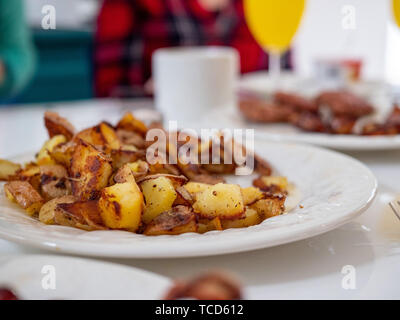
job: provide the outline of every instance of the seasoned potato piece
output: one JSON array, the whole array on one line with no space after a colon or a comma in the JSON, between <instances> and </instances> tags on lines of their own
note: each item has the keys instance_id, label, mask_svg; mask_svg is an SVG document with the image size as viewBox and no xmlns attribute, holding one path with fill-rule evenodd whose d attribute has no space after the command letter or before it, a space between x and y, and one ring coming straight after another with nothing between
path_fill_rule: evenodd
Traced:
<instances>
[{"instance_id":1,"label":"seasoned potato piece","mask_svg":"<svg viewBox=\"0 0 400 320\"><path fill-rule=\"evenodd\" d=\"M203 191L212 185L203 183L195 182L193 182L191 181L184 185L184 188L193 196L198 193Z\"/></svg>"},{"instance_id":2,"label":"seasoned potato piece","mask_svg":"<svg viewBox=\"0 0 400 320\"><path fill-rule=\"evenodd\" d=\"M191 232L196 232L197 228L196 217L191 208L183 206L177 206L167 211L162 213L152 220L150 224L145 228L144 233L146 235L152 236L159 235L174 235Z\"/></svg>"},{"instance_id":3,"label":"seasoned potato piece","mask_svg":"<svg viewBox=\"0 0 400 320\"><path fill-rule=\"evenodd\" d=\"M262 216L261 218L260 216L256 210L250 208L246 208L245 215L245 217L232 220L223 220L221 221L222 227L223 229L236 228L242 228L251 226L256 225L260 223L264 220Z\"/></svg>"},{"instance_id":4,"label":"seasoned potato piece","mask_svg":"<svg viewBox=\"0 0 400 320\"><path fill-rule=\"evenodd\" d=\"M128 112L123 117L119 122L117 125L117 129L123 129L127 131L131 131L136 132L144 136L146 135L148 129L146 125L141 121L134 117L132 113Z\"/></svg>"},{"instance_id":5,"label":"seasoned potato piece","mask_svg":"<svg viewBox=\"0 0 400 320\"><path fill-rule=\"evenodd\" d=\"M253 203L259 200L263 197L263 192L259 189L255 187L246 187L248 188L243 188L241 189L243 197L244 205L248 205Z\"/></svg>"},{"instance_id":6,"label":"seasoned potato piece","mask_svg":"<svg viewBox=\"0 0 400 320\"><path fill-rule=\"evenodd\" d=\"M75 129L71 123L66 119L60 116L59 115L58 113L54 112L46 111L44 115L44 121L50 138L51 138L57 135L61 135L65 136L67 140L72 140L70 139L74 136Z\"/></svg>"},{"instance_id":7,"label":"seasoned potato piece","mask_svg":"<svg viewBox=\"0 0 400 320\"><path fill-rule=\"evenodd\" d=\"M208 219L200 219L198 222L198 228L197 232L199 233L203 233L215 230L223 230L221 223L221 221L219 217L217 217L215 218L210 220Z\"/></svg>"},{"instance_id":8,"label":"seasoned potato piece","mask_svg":"<svg viewBox=\"0 0 400 320\"><path fill-rule=\"evenodd\" d=\"M262 176L252 182L254 186L259 188L264 191L277 192L286 192L288 188L288 182L286 177L278 176Z\"/></svg>"},{"instance_id":9,"label":"seasoned potato piece","mask_svg":"<svg viewBox=\"0 0 400 320\"><path fill-rule=\"evenodd\" d=\"M176 190L177 196L174 202L173 206L179 205L192 206L193 202L194 202L193 198L190 193L186 190L184 186L180 186L176 188Z\"/></svg>"},{"instance_id":10,"label":"seasoned potato piece","mask_svg":"<svg viewBox=\"0 0 400 320\"><path fill-rule=\"evenodd\" d=\"M61 203L56 206L55 214L54 219L55 223L61 225L74 227L89 231L98 230L103 230L107 229L104 225L101 217L97 199L87 201L79 201L71 203Z\"/></svg>"},{"instance_id":11,"label":"seasoned potato piece","mask_svg":"<svg viewBox=\"0 0 400 320\"><path fill-rule=\"evenodd\" d=\"M95 146L100 146L104 148L114 149L118 149L121 147L121 143L115 131L109 124L103 122L98 125L94 127L86 129L78 133L74 138L75 141L78 141L80 139L86 142Z\"/></svg>"},{"instance_id":12,"label":"seasoned potato piece","mask_svg":"<svg viewBox=\"0 0 400 320\"><path fill-rule=\"evenodd\" d=\"M140 160L144 160L146 155L144 151L138 150L140 151L136 151L124 150L120 149L118 150L112 150L111 152L112 164L114 169L117 169L128 163L136 162L136 161Z\"/></svg>"},{"instance_id":13,"label":"seasoned potato piece","mask_svg":"<svg viewBox=\"0 0 400 320\"><path fill-rule=\"evenodd\" d=\"M159 176L154 179L144 180L140 185L145 199L146 205L143 215L143 222L147 224L156 217L163 212L170 210L177 196L173 183L170 179L164 176Z\"/></svg>"},{"instance_id":14,"label":"seasoned potato piece","mask_svg":"<svg viewBox=\"0 0 400 320\"><path fill-rule=\"evenodd\" d=\"M168 174L162 174L164 173L160 174L148 175L137 180L139 184L145 181L152 180L156 179L160 177L164 177L170 180L175 188L176 188L183 185L186 181L187 183L187 179L185 176L181 175L180 176Z\"/></svg>"},{"instance_id":15,"label":"seasoned potato piece","mask_svg":"<svg viewBox=\"0 0 400 320\"><path fill-rule=\"evenodd\" d=\"M38 165L55 164L54 160L51 158L50 154L54 149L56 146L67 141L66 137L62 135L58 135L54 136L49 140L45 142L45 143L39 152L37 156L36 161Z\"/></svg>"},{"instance_id":16,"label":"seasoned potato piece","mask_svg":"<svg viewBox=\"0 0 400 320\"><path fill-rule=\"evenodd\" d=\"M286 197L281 195L269 195L267 198L259 200L250 206L250 208L255 210L263 220L271 217L283 214L283 213L285 209L284 203Z\"/></svg>"},{"instance_id":17,"label":"seasoned potato piece","mask_svg":"<svg viewBox=\"0 0 400 320\"><path fill-rule=\"evenodd\" d=\"M76 147L72 158L70 170L71 178L72 194L83 200L92 200L97 198L103 188L107 186L110 177L112 173L112 167L108 158L101 152L92 146L81 140Z\"/></svg>"},{"instance_id":18,"label":"seasoned potato piece","mask_svg":"<svg viewBox=\"0 0 400 320\"><path fill-rule=\"evenodd\" d=\"M37 213L38 213L44 202L43 198L40 195L28 182L24 181L10 181L4 185L4 188L7 198L13 202L15 202L23 208L31 217Z\"/></svg>"},{"instance_id":19,"label":"seasoned potato piece","mask_svg":"<svg viewBox=\"0 0 400 320\"><path fill-rule=\"evenodd\" d=\"M10 161L0 159L0 180L8 180L10 177L15 175L21 168L21 166Z\"/></svg>"},{"instance_id":20,"label":"seasoned potato piece","mask_svg":"<svg viewBox=\"0 0 400 320\"><path fill-rule=\"evenodd\" d=\"M145 161L140 160L130 163L127 164L132 171L135 178L140 178L146 175L149 171L149 166L147 162Z\"/></svg>"},{"instance_id":21,"label":"seasoned potato piece","mask_svg":"<svg viewBox=\"0 0 400 320\"><path fill-rule=\"evenodd\" d=\"M72 156L76 146L77 145L75 141L70 141L66 143L62 143L58 145L50 152L49 151L50 157L56 162L54 163L60 164L66 167L69 167L71 162Z\"/></svg>"},{"instance_id":22,"label":"seasoned potato piece","mask_svg":"<svg viewBox=\"0 0 400 320\"><path fill-rule=\"evenodd\" d=\"M119 169L118 170L114 177L114 181L117 183L134 182L135 182L135 178L133 174L133 172L128 164L126 165L125 165Z\"/></svg>"},{"instance_id":23,"label":"seasoned potato piece","mask_svg":"<svg viewBox=\"0 0 400 320\"><path fill-rule=\"evenodd\" d=\"M43 197L47 200L60 197L67 195L71 193L71 185L68 179L67 170L63 166L59 165L44 165L39 167L40 169L40 181L41 193Z\"/></svg>"},{"instance_id":24,"label":"seasoned potato piece","mask_svg":"<svg viewBox=\"0 0 400 320\"><path fill-rule=\"evenodd\" d=\"M244 207L243 198L240 187L237 185L220 183L209 187L196 195L196 200L193 205L194 211L202 216L202 217L211 219L212 218L219 217L222 219L234 219L244 215Z\"/></svg>"},{"instance_id":25,"label":"seasoned potato piece","mask_svg":"<svg viewBox=\"0 0 400 320\"><path fill-rule=\"evenodd\" d=\"M44 204L41 208L39 212L39 220L44 223L47 224L54 224L55 222L54 217L55 219L56 208L58 204L65 203L72 203L76 201L75 197L70 195L66 195L68 196L64 196L57 198L53 199Z\"/></svg>"},{"instance_id":26,"label":"seasoned potato piece","mask_svg":"<svg viewBox=\"0 0 400 320\"><path fill-rule=\"evenodd\" d=\"M124 144L134 146L140 149L144 149L146 145L145 141L142 135L138 133L135 132L122 129L117 129L116 131L117 135L119 138Z\"/></svg>"},{"instance_id":27,"label":"seasoned potato piece","mask_svg":"<svg viewBox=\"0 0 400 320\"><path fill-rule=\"evenodd\" d=\"M135 232L139 228L144 204L143 196L139 188L135 182L129 181L131 182L119 183L103 189L99 201L99 205L101 216L105 225L112 229L126 229Z\"/></svg>"}]
</instances>

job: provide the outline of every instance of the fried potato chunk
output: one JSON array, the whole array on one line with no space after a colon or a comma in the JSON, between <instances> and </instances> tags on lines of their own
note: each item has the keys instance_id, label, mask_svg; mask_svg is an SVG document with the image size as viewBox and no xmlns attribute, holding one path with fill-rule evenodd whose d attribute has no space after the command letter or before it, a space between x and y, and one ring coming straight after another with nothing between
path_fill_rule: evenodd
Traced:
<instances>
[{"instance_id":1,"label":"fried potato chunk","mask_svg":"<svg viewBox=\"0 0 400 320\"><path fill-rule=\"evenodd\" d=\"M198 193L203 191L209 187L211 186L211 185L203 183L191 181L184 185L184 188L193 196L194 196Z\"/></svg>"},{"instance_id":2,"label":"fried potato chunk","mask_svg":"<svg viewBox=\"0 0 400 320\"><path fill-rule=\"evenodd\" d=\"M7 180L11 177L15 175L21 168L21 166L20 165L7 160L0 159L0 180Z\"/></svg>"},{"instance_id":3,"label":"fried potato chunk","mask_svg":"<svg viewBox=\"0 0 400 320\"><path fill-rule=\"evenodd\" d=\"M285 204L285 199L286 197L282 195L268 195L266 198L259 200L250 206L250 208L255 210L263 220L275 216L283 214L285 209L284 202Z\"/></svg>"},{"instance_id":4,"label":"fried potato chunk","mask_svg":"<svg viewBox=\"0 0 400 320\"><path fill-rule=\"evenodd\" d=\"M63 203L57 204L54 219L55 223L60 225L73 227L81 229L88 231L99 230L103 230L107 228L103 224L97 200L90 200L88 201L78 201L71 203Z\"/></svg>"},{"instance_id":5,"label":"fried potato chunk","mask_svg":"<svg viewBox=\"0 0 400 320\"><path fill-rule=\"evenodd\" d=\"M143 222L147 224L160 214L171 209L174 202L177 197L177 193L173 183L170 179L165 176L159 176L154 178L143 181L140 185L145 199L146 205L143 215Z\"/></svg>"},{"instance_id":6,"label":"fried potato chunk","mask_svg":"<svg viewBox=\"0 0 400 320\"><path fill-rule=\"evenodd\" d=\"M245 216L246 217L232 220L222 220L221 223L223 229L236 228L243 228L259 224L260 223L264 220L263 217L260 216L256 210L250 208L246 208L245 215Z\"/></svg>"},{"instance_id":7,"label":"fried potato chunk","mask_svg":"<svg viewBox=\"0 0 400 320\"><path fill-rule=\"evenodd\" d=\"M162 213L152 220L152 221L145 229L143 234L151 236L160 235L174 235L191 232L196 232L197 228L196 217L191 208L184 206L177 206L167 211Z\"/></svg>"},{"instance_id":8,"label":"fried potato chunk","mask_svg":"<svg viewBox=\"0 0 400 320\"><path fill-rule=\"evenodd\" d=\"M80 139L86 142L95 146L101 147L105 149L120 149L121 143L115 131L109 124L103 122L98 125L91 128L86 129L78 133L74 138L75 141Z\"/></svg>"},{"instance_id":9,"label":"fried potato chunk","mask_svg":"<svg viewBox=\"0 0 400 320\"><path fill-rule=\"evenodd\" d=\"M45 142L45 143L39 152L37 156L36 161L38 165L55 164L55 162L50 155L54 148L62 143L65 143L67 140L65 136L61 135L58 135L54 136L49 140Z\"/></svg>"},{"instance_id":10,"label":"fried potato chunk","mask_svg":"<svg viewBox=\"0 0 400 320\"><path fill-rule=\"evenodd\" d=\"M44 202L43 198L41 196L32 186L29 182L25 181L10 181L4 185L4 188L7 198L12 201L17 203L19 205L31 216L32 216L38 213Z\"/></svg>"},{"instance_id":11,"label":"fried potato chunk","mask_svg":"<svg viewBox=\"0 0 400 320\"><path fill-rule=\"evenodd\" d=\"M253 185L264 191L273 192L271 193L287 192L288 186L288 182L286 177L280 176L261 176L253 181Z\"/></svg>"},{"instance_id":12,"label":"fried potato chunk","mask_svg":"<svg viewBox=\"0 0 400 320\"><path fill-rule=\"evenodd\" d=\"M142 211L144 206L143 196L137 184L133 181L122 183L118 183L112 186L103 189L99 201L100 214L105 225L112 229L126 229L133 232L137 231L141 222Z\"/></svg>"},{"instance_id":13,"label":"fried potato chunk","mask_svg":"<svg viewBox=\"0 0 400 320\"><path fill-rule=\"evenodd\" d=\"M71 184L72 186L72 194L83 200L92 200L97 198L103 188L107 186L110 177L112 173L112 167L109 160L106 155L84 141L80 140L73 154L71 162L70 173L72 180Z\"/></svg>"},{"instance_id":14,"label":"fried potato chunk","mask_svg":"<svg viewBox=\"0 0 400 320\"><path fill-rule=\"evenodd\" d=\"M58 113L54 112L46 111L44 115L44 121L50 138L51 138L57 135L61 135L65 136L67 140L71 140L74 134L75 130L74 126L66 119L60 116L59 115Z\"/></svg>"},{"instance_id":15,"label":"fried potato chunk","mask_svg":"<svg viewBox=\"0 0 400 320\"><path fill-rule=\"evenodd\" d=\"M44 223L47 224L55 224L55 220L56 208L58 204L67 203L72 203L76 201L75 197L70 195L66 195L68 196L64 196L56 198L55 198L45 203L41 208L39 212L39 220Z\"/></svg>"},{"instance_id":16,"label":"fried potato chunk","mask_svg":"<svg viewBox=\"0 0 400 320\"><path fill-rule=\"evenodd\" d=\"M259 188L253 187L246 187L248 188L243 188L241 189L243 197L244 205L249 205L255 202L263 197L263 193Z\"/></svg>"},{"instance_id":17,"label":"fried potato chunk","mask_svg":"<svg viewBox=\"0 0 400 320\"><path fill-rule=\"evenodd\" d=\"M123 129L127 131L137 132L143 136L145 136L148 130L147 126L141 121L134 117L132 113L128 112L122 118L117 125L117 129Z\"/></svg>"},{"instance_id":18,"label":"fried potato chunk","mask_svg":"<svg viewBox=\"0 0 400 320\"><path fill-rule=\"evenodd\" d=\"M199 219L198 224L198 228L197 232L200 233L205 233L210 231L219 230L223 230L221 222L221 219L218 217L215 218L210 220L208 219Z\"/></svg>"},{"instance_id":19,"label":"fried potato chunk","mask_svg":"<svg viewBox=\"0 0 400 320\"><path fill-rule=\"evenodd\" d=\"M67 170L63 166L59 165L44 165L39 167L40 171L40 181L41 193L44 198L48 200L60 197L67 195L71 193L71 185L68 177Z\"/></svg>"},{"instance_id":20,"label":"fried potato chunk","mask_svg":"<svg viewBox=\"0 0 400 320\"><path fill-rule=\"evenodd\" d=\"M193 205L194 211L204 218L211 219L217 217L221 219L232 219L240 217L244 215L245 208L244 205L243 198L240 187L237 185L220 183L209 187L196 195L196 200Z\"/></svg>"}]
</instances>

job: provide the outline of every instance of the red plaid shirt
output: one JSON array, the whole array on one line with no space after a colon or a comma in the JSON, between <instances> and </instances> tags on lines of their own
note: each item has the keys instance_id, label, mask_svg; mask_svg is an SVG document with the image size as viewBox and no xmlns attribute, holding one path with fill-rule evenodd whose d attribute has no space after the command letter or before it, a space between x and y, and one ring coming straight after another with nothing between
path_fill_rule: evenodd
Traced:
<instances>
[{"instance_id":1,"label":"red plaid shirt","mask_svg":"<svg viewBox=\"0 0 400 320\"><path fill-rule=\"evenodd\" d=\"M241 72L244 73L268 68L268 56L256 42L249 31L245 21L242 0L232 0L226 8L218 12L211 12L204 9L197 0L105 0L97 21L97 28L95 52L95 90L97 96L139 96L144 94L143 85L151 76L151 55L157 48L176 46L209 45L217 45L230 46L236 48L240 54ZM288 63L289 59L285 59L285 67L289 67Z\"/></svg>"}]
</instances>

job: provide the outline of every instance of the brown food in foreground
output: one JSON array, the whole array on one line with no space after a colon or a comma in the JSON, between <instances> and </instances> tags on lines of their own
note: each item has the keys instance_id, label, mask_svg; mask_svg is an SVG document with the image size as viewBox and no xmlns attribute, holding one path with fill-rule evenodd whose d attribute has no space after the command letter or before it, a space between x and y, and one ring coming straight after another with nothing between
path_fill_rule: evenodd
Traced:
<instances>
[{"instance_id":1,"label":"brown food in foreground","mask_svg":"<svg viewBox=\"0 0 400 320\"><path fill-rule=\"evenodd\" d=\"M315 101L305 98L297 94L290 93L279 91L274 93L274 101L280 105L289 106L293 107L293 108L301 111L316 112L318 111L318 106L315 102Z\"/></svg>"},{"instance_id":2,"label":"brown food in foreground","mask_svg":"<svg viewBox=\"0 0 400 320\"><path fill-rule=\"evenodd\" d=\"M164 299L167 300L173 300L187 298L202 300L235 300L242 299L241 286L237 280L233 276L223 272L210 272L190 280L186 281L184 280L176 281L172 288L167 293Z\"/></svg>"},{"instance_id":3,"label":"brown food in foreground","mask_svg":"<svg viewBox=\"0 0 400 320\"><path fill-rule=\"evenodd\" d=\"M115 127L105 121L76 133L67 120L54 113L45 113L45 122L51 138L45 142L33 161L22 166L5 160L0 160L0 178L9 181L3 186L8 199L16 203L30 215L47 225L59 225L78 228L88 231L113 229L149 235L176 235L189 232L203 233L233 228L249 227L261 223L264 219L284 213L285 187L281 187L282 197L268 195L257 188L242 188L238 185L225 183L224 175L236 173L237 169L252 168L254 158L254 170L267 181L286 181L285 177L271 177L271 165L252 151L220 132L210 137L200 138L182 131L174 132L160 131L168 134L165 159L178 155L173 163L160 162L161 151L148 150L152 145L151 141L145 141L148 127L128 112ZM210 162L202 162L203 157L208 157ZM174 135L181 137L175 141Z\"/></svg>"}]
</instances>

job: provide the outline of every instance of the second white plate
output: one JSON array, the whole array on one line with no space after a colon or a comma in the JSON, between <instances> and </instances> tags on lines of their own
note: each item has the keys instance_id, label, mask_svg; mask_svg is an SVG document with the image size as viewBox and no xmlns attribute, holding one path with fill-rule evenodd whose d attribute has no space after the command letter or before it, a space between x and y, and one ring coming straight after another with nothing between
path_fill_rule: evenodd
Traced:
<instances>
[{"instance_id":1,"label":"second white plate","mask_svg":"<svg viewBox=\"0 0 400 320\"><path fill-rule=\"evenodd\" d=\"M300 193L300 204L286 214L266 220L259 225L241 229L232 229L221 231L214 231L203 234L188 233L176 236L156 236L152 237L121 231L99 231L87 232L82 230L61 226L45 225L38 221L29 217L15 205L10 203L5 197L2 185L0 183L0 237L29 246L44 248L56 252L93 256L132 258L159 258L205 256L222 254L252 250L274 246L314 236L331 230L349 221L365 210L371 204L376 192L377 182L370 170L357 160L336 152L308 146L257 141L254 146L258 154L268 160L280 174L287 176L290 181L295 184ZM18 160L29 160L30 156Z\"/></svg>"}]
</instances>

